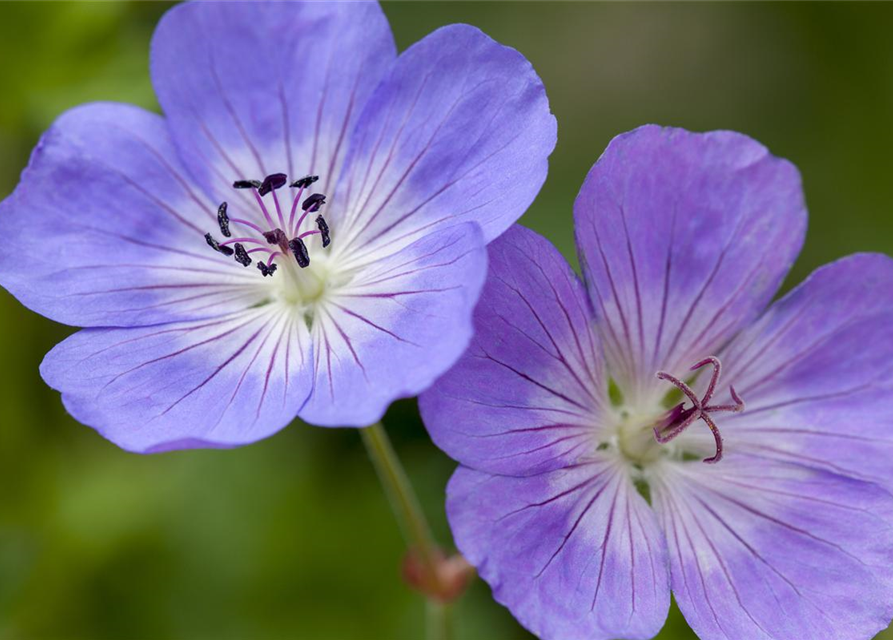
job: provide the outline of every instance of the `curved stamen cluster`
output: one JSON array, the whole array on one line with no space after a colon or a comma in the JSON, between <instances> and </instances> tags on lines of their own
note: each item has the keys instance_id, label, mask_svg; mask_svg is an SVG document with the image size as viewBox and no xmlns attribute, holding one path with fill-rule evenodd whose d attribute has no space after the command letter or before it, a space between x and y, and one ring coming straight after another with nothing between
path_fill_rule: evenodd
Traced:
<instances>
[{"instance_id":1,"label":"curved stamen cluster","mask_svg":"<svg viewBox=\"0 0 893 640\"><path fill-rule=\"evenodd\" d=\"M249 220L229 216L227 201L219 205L217 218L220 231L227 240L219 243L210 232L205 234L205 240L214 250L227 256L234 256L236 262L246 267L253 263L250 253L266 252L266 261L258 260L257 266L263 276L272 276L277 268L276 259L288 259L290 253L300 268L306 268L310 263L310 255L303 238L318 234L325 249L331 242L329 227L321 214L315 218L316 229L300 232L302 225L309 214L318 212L327 199L324 194L314 193L301 201L304 191L318 180L318 176L308 175L292 182L287 186L296 190L287 223L276 190L286 185L288 177L283 173L267 175L263 181L253 180L239 180L232 183L235 189L249 189L253 192L268 230ZM263 199L267 194L272 194L277 221L272 216ZM244 236L234 237L230 227L231 223L247 229ZM297 209L300 202L302 214L297 217ZM246 245L253 247L246 249Z\"/></svg>"},{"instance_id":2,"label":"curved stamen cluster","mask_svg":"<svg viewBox=\"0 0 893 640\"><path fill-rule=\"evenodd\" d=\"M708 364L713 365L713 374L703 398L699 399L686 383L668 373L661 371L656 374L658 378L669 382L681 390L693 405L686 409L683 402L670 409L664 417L654 428L655 437L659 443L664 444L674 439L699 418L703 420L713 434L716 445L716 453L712 457L704 459L703 462L712 464L721 461L723 452L723 442L718 427L711 417L710 413L726 411L743 412L745 405L732 386L729 387L731 396L735 403L730 405L709 405L715 390L721 372L721 364L718 358L711 356L694 364L689 370L694 371Z\"/></svg>"}]
</instances>

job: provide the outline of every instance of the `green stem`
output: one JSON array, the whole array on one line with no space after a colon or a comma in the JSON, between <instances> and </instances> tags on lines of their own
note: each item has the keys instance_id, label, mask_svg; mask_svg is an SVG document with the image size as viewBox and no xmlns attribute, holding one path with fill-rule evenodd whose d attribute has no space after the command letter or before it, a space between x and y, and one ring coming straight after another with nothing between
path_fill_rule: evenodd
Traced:
<instances>
[{"instance_id":1,"label":"green stem","mask_svg":"<svg viewBox=\"0 0 893 640\"><path fill-rule=\"evenodd\" d=\"M417 553L431 584L435 584L438 579L438 551L428 523L410 482L399 460L381 423L376 423L360 431L365 445L406 539L412 550ZM427 605L427 636L429 640L448 640L452 637L449 610L448 606L429 599Z\"/></svg>"},{"instance_id":2,"label":"green stem","mask_svg":"<svg viewBox=\"0 0 893 640\"><path fill-rule=\"evenodd\" d=\"M426 633L427 640L451 640L454 636L454 632L452 622L451 609L452 605L428 600L426 607Z\"/></svg>"}]
</instances>

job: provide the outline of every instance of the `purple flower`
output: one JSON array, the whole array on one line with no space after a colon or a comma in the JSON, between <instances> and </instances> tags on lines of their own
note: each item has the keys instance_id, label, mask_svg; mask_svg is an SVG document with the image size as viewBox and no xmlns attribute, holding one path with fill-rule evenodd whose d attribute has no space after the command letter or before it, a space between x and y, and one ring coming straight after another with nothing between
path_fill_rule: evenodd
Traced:
<instances>
[{"instance_id":1,"label":"purple flower","mask_svg":"<svg viewBox=\"0 0 893 640\"><path fill-rule=\"evenodd\" d=\"M178 448L238 446L269 436L298 416L313 424L363 426L378 420L393 399L418 394L457 359L471 338L472 312L485 276L486 245L521 216L543 183L557 130L540 80L524 57L465 24L439 29L398 56L387 21L376 3L206 3L178 5L161 20L151 44L151 74L165 117L122 104L88 104L65 113L42 138L15 192L0 207L5 250L0 255L0 283L24 304L52 320L86 328L51 350L40 369L46 382L60 391L70 413L125 449L146 452Z\"/></svg>"},{"instance_id":2,"label":"purple flower","mask_svg":"<svg viewBox=\"0 0 893 640\"><path fill-rule=\"evenodd\" d=\"M449 484L447 510L458 547L524 626L549 640L651 638L662 627L672 594L700 638L733 640L868 639L893 616L893 463L893 260L881 255L857 254L824 267L764 311L801 247L807 219L797 170L746 136L729 132L699 134L648 126L616 138L590 172L576 201L574 215L585 285L547 240L516 226L489 248L490 270L475 317L476 333L468 353L421 398L422 414L436 443L462 464Z\"/></svg>"}]
</instances>

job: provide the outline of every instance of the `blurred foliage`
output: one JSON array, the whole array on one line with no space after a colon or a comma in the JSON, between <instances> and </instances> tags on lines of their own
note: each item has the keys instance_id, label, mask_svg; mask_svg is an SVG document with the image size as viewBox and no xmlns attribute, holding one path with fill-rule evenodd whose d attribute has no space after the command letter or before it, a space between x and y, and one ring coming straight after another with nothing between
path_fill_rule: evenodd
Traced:
<instances>
[{"instance_id":1,"label":"blurred foliage","mask_svg":"<svg viewBox=\"0 0 893 640\"><path fill-rule=\"evenodd\" d=\"M195 451L143 457L124 453L66 415L56 394L44 386L37 371L42 355L71 330L29 313L4 291L0 295L0 639L207 639L417 640L423 627L423 606L398 578L402 542L356 432L295 425L262 444L231 451ZM746 132L801 168L811 214L808 243L785 287L802 280L815 266L855 251L893 252L893 162L893 48L890 44L893 4L523 3L400 2L385 5L401 49L444 23L469 22L527 55L543 78L559 123L559 142L545 187L523 222L550 237L569 258L573 259L572 202L584 176L612 136L648 121L702 130L725 128ZM162 3L0 3L0 197L11 191L40 133L66 108L91 100L116 100L157 108L147 71L148 43L155 23L169 5ZM443 511L443 489L454 465L428 441L413 401L394 405L385 420L441 540L450 540ZM460 640L529 638L479 580L458 606ZM675 609L660 640L694 638Z\"/></svg>"}]
</instances>

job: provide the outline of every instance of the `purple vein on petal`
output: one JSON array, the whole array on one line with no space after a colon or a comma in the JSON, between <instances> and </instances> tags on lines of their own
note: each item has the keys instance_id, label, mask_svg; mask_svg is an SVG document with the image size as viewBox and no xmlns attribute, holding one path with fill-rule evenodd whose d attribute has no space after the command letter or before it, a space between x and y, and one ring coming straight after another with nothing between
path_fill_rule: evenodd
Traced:
<instances>
[{"instance_id":1,"label":"purple vein on petal","mask_svg":"<svg viewBox=\"0 0 893 640\"><path fill-rule=\"evenodd\" d=\"M534 576L535 579L539 579L565 547L567 543L572 537L581 522L598 499L608 486L608 483L605 483L597 490L578 515L570 529L564 536L558 547L551 555L544 565Z\"/></svg>"},{"instance_id":2,"label":"purple vein on petal","mask_svg":"<svg viewBox=\"0 0 893 640\"><path fill-rule=\"evenodd\" d=\"M597 386L595 378L590 378L590 385L585 384L578 374L576 368L570 364L561 348L555 340L549 328L535 308L521 290L513 286L498 275L494 274L493 278L501 282L508 288L513 291L526 306L554 348L555 354L549 351L535 339L513 323L510 319L499 315L503 321L541 349L548 355L558 361L576 382L585 395L591 399L597 407L603 405L597 394ZM556 303L563 309L563 305L556 293ZM576 336L573 325L568 318L571 332ZM585 360L581 362L589 374Z\"/></svg>"},{"instance_id":3,"label":"purple vein on petal","mask_svg":"<svg viewBox=\"0 0 893 640\"><path fill-rule=\"evenodd\" d=\"M674 200L670 228L670 234L667 246L667 254L664 271L664 279L660 317L656 334L654 350L652 356L652 368L658 369L659 365L659 357L662 337L665 325L670 283L673 271L672 271L675 242L676 225L678 205L678 198Z\"/></svg>"},{"instance_id":4,"label":"purple vein on petal","mask_svg":"<svg viewBox=\"0 0 893 640\"><path fill-rule=\"evenodd\" d=\"M590 611L594 611L597 602L604 573L604 567L606 559L608 545L610 541L616 509L616 503L621 487L621 481L617 480L618 485L610 508L604 539L601 546L601 556L599 569L599 573L597 581L596 588L590 608Z\"/></svg>"},{"instance_id":5,"label":"purple vein on petal","mask_svg":"<svg viewBox=\"0 0 893 640\"><path fill-rule=\"evenodd\" d=\"M743 216L737 221L736 226L723 247L708 277L704 282L688 309L671 342L673 346L667 356L666 361L673 364L670 368L677 369L681 368L680 364L673 359L681 343L680 340L687 326L708 289L719 272L729 250L733 245L742 229L749 220L749 217ZM684 353L680 357L687 357Z\"/></svg>"},{"instance_id":6,"label":"purple vein on petal","mask_svg":"<svg viewBox=\"0 0 893 640\"><path fill-rule=\"evenodd\" d=\"M387 156L364 201L357 209L357 220L361 219L362 212L366 211L375 190L375 186L381 179L394 156L394 152L413 113L428 81L434 73L433 67L424 77L410 107L405 116L393 140ZM357 197L358 201L366 192L366 185L378 154L378 142L373 154L368 160L367 168L360 191ZM383 137L390 120L390 116L381 130L381 137ZM350 241L358 233L353 233L344 245L349 245Z\"/></svg>"},{"instance_id":7,"label":"purple vein on petal","mask_svg":"<svg viewBox=\"0 0 893 640\"><path fill-rule=\"evenodd\" d=\"M590 367L590 363L598 363L601 355L596 348L594 337L590 331L586 332L590 348L589 359L584 352L577 329L564 302L563 297L559 295L554 283L547 275L540 264L534 262L528 254L526 258L533 263L549 286L557 307L562 311L569 329L573 335L580 357L580 363L592 382L595 383L599 378ZM581 318L587 319L588 315L580 305L580 299L576 296L570 296L575 302ZM575 286L577 282L568 282L565 274L566 281L569 286Z\"/></svg>"},{"instance_id":8,"label":"purple vein on petal","mask_svg":"<svg viewBox=\"0 0 893 640\"><path fill-rule=\"evenodd\" d=\"M503 367L512 372L521 378L575 407L584 411L588 411L587 407L555 389L552 388L531 376L520 371L509 364L502 361L492 356L484 350L482 350L483 356L476 354L471 354L471 357L479 358L491 361L496 364Z\"/></svg>"},{"instance_id":9,"label":"purple vein on petal","mask_svg":"<svg viewBox=\"0 0 893 640\"><path fill-rule=\"evenodd\" d=\"M335 319L333 315L326 309L325 313L338 332L353 357L354 361L360 369L365 379L368 381L368 378L366 369L356 352L349 336Z\"/></svg>"},{"instance_id":10,"label":"purple vein on petal","mask_svg":"<svg viewBox=\"0 0 893 640\"><path fill-rule=\"evenodd\" d=\"M258 165L260 171L260 175L264 176L268 173L265 168L260 154L247 132L238 114L232 105L229 99L228 94L224 89L220 79L215 56L209 52L207 68L210 70L212 78L215 84L220 101L232 119L236 127Z\"/></svg>"},{"instance_id":11,"label":"purple vein on petal","mask_svg":"<svg viewBox=\"0 0 893 640\"><path fill-rule=\"evenodd\" d=\"M212 380L224 369L243 353L257 338L263 330L264 327L261 327L232 355L209 376L198 385L182 396L156 417L159 417L167 414L184 400L203 387Z\"/></svg>"},{"instance_id":12,"label":"purple vein on petal","mask_svg":"<svg viewBox=\"0 0 893 640\"><path fill-rule=\"evenodd\" d=\"M111 129L115 129L126 135L129 135L154 156L165 169L177 182L190 198L210 219L215 220L213 213L208 209L207 205L195 192L186 180L178 173L164 156L153 146L148 143L144 138L113 123L108 123L107 126Z\"/></svg>"},{"instance_id":13,"label":"purple vein on petal","mask_svg":"<svg viewBox=\"0 0 893 640\"><path fill-rule=\"evenodd\" d=\"M626 247L633 279L633 289L636 301L639 339L639 362L644 361L644 340L645 342L643 312L638 275L634 254L623 203L621 201L617 207L620 217L626 241Z\"/></svg>"},{"instance_id":14,"label":"purple vein on petal","mask_svg":"<svg viewBox=\"0 0 893 640\"><path fill-rule=\"evenodd\" d=\"M704 575L704 571L701 566L700 559L688 528L684 519L670 516L672 520L674 531L674 536L677 542L677 551L679 559L680 570L688 583L685 575L685 564L682 558L678 534L676 530L676 524L678 520L682 528L687 542L696 566L696 571L700 579L703 596L700 600L707 603L712 615L717 628L728 640L733 640L724 629L717 613L710 598L710 592L707 587ZM668 495L667 498L673 505L673 511L678 515L681 511L675 499ZM697 599L692 598L692 602L697 602ZM687 586L686 590L690 592Z\"/></svg>"},{"instance_id":15,"label":"purple vein on petal","mask_svg":"<svg viewBox=\"0 0 893 640\"><path fill-rule=\"evenodd\" d=\"M334 302L330 304L342 310L341 311L363 322L401 342L417 347L421 347L421 345L408 340L389 330L373 322L368 318L345 307Z\"/></svg>"},{"instance_id":16,"label":"purple vein on petal","mask_svg":"<svg viewBox=\"0 0 893 640\"><path fill-rule=\"evenodd\" d=\"M409 162L407 167L394 186L378 207L365 221L362 226L345 241L345 246L349 247L374 221L385 208L411 173L415 167L428 152L433 142L443 126L451 116L454 110L460 103L463 98L458 98L449 109L441 122L437 126L429 139L415 158ZM372 192L370 194L360 211L364 211L371 198ZM392 155L397 141L397 139L391 149Z\"/></svg>"},{"instance_id":17,"label":"purple vein on petal","mask_svg":"<svg viewBox=\"0 0 893 640\"><path fill-rule=\"evenodd\" d=\"M847 321L842 324L836 326L831 330L817 338L795 355L790 357L782 363L771 372L759 379L751 382L745 386L746 391L742 389L741 393L749 394L773 379L779 374L789 367L815 352L818 347L833 339L836 335L857 324L864 321L865 317L859 317L851 316Z\"/></svg>"},{"instance_id":18,"label":"purple vein on petal","mask_svg":"<svg viewBox=\"0 0 893 640\"><path fill-rule=\"evenodd\" d=\"M285 313L280 313L277 317L271 318L266 324L261 327L261 332L269 326L269 329L248 363L245 367L233 392L214 426L210 429L209 433L212 433L223 420L229 410L232 406L246 378L253 367L255 362L273 334L278 325L281 320L285 319Z\"/></svg>"},{"instance_id":19,"label":"purple vein on petal","mask_svg":"<svg viewBox=\"0 0 893 640\"><path fill-rule=\"evenodd\" d=\"M194 349L219 340L254 322L256 318L250 318L246 321L222 333L194 344L179 349L175 351L140 364L113 377L103 386L100 392L104 390L123 376L129 374L146 366L174 357L179 356Z\"/></svg>"}]
</instances>

